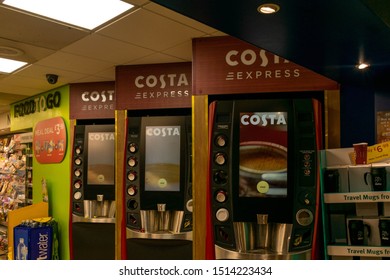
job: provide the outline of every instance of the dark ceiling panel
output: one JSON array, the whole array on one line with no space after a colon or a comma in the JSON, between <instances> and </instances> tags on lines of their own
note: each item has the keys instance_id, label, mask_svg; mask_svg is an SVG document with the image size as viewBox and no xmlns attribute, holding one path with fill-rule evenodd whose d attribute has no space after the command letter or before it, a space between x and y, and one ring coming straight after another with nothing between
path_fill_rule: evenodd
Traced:
<instances>
[{"instance_id":1,"label":"dark ceiling panel","mask_svg":"<svg viewBox=\"0 0 390 280\"><path fill-rule=\"evenodd\" d=\"M363 0L365 1L347 0L308 1L304 0L282 0L272 1L281 7L279 13L272 15L261 15L256 11L260 1L250 0L241 1L223 0L210 1L206 0L189 1L175 0L152 0L159 4L196 20L256 46L265 49L343 84L373 85L377 86L387 81L390 74L390 30L388 26L389 12L381 11L382 7L389 9L385 1ZM357 70L355 66L361 59L371 64L371 68L363 72Z\"/></svg>"}]
</instances>

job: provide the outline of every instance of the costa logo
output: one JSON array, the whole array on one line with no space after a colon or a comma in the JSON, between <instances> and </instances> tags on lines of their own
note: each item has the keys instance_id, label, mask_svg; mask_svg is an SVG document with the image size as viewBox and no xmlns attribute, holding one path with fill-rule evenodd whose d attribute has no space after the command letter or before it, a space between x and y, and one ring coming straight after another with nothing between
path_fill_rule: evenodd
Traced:
<instances>
[{"instance_id":1,"label":"costa logo","mask_svg":"<svg viewBox=\"0 0 390 280\"><path fill-rule=\"evenodd\" d=\"M180 131L179 127L154 127L150 128L147 128L146 131L146 135L149 136L158 136L162 137L171 136L178 136L180 135Z\"/></svg>"},{"instance_id":2,"label":"costa logo","mask_svg":"<svg viewBox=\"0 0 390 280\"><path fill-rule=\"evenodd\" d=\"M163 89L167 87L167 86L174 87L188 86L189 84L187 77L184 73L180 73L182 74L163 74L159 76L151 75L144 77L146 76L137 76L135 79L135 84L137 88L144 88L145 86L151 88L155 88L157 87Z\"/></svg>"},{"instance_id":3,"label":"costa logo","mask_svg":"<svg viewBox=\"0 0 390 280\"><path fill-rule=\"evenodd\" d=\"M273 125L287 125L287 122L284 114L282 113L262 113L264 114L258 113L260 114L256 114L248 115L250 114L245 114L241 116L241 124L245 126L250 125L258 125L262 126Z\"/></svg>"},{"instance_id":4,"label":"costa logo","mask_svg":"<svg viewBox=\"0 0 390 280\"><path fill-rule=\"evenodd\" d=\"M113 101L114 99L114 95L115 91L113 90L108 90L106 91L104 90L100 92L98 91L92 91L90 92L86 91L82 93L81 97L83 101L87 102L91 101L93 102L97 102L99 101L103 103L109 101Z\"/></svg>"},{"instance_id":5,"label":"costa logo","mask_svg":"<svg viewBox=\"0 0 390 280\"><path fill-rule=\"evenodd\" d=\"M269 58L268 58L265 50L259 50L257 54L256 50L248 49L241 52L240 52L236 50L231 50L226 54L225 59L226 63L230 66L236 66L240 64L240 63L247 66L253 65L255 64L259 66L266 67L269 63ZM270 54L272 60L273 59L274 64L284 63L288 63L289 61L285 59L284 58L282 63L280 57L276 55Z\"/></svg>"},{"instance_id":6,"label":"costa logo","mask_svg":"<svg viewBox=\"0 0 390 280\"><path fill-rule=\"evenodd\" d=\"M114 133L89 133L89 140L94 141L113 141L115 140Z\"/></svg>"}]
</instances>

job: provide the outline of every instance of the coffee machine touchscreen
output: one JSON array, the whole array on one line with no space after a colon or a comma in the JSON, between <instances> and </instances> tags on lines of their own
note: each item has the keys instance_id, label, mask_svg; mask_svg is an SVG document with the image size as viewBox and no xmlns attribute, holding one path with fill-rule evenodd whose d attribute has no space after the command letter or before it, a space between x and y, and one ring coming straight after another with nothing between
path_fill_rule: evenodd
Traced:
<instances>
[{"instance_id":1,"label":"coffee machine touchscreen","mask_svg":"<svg viewBox=\"0 0 390 280\"><path fill-rule=\"evenodd\" d=\"M287 134L287 112L257 112L249 113L245 112L240 114L240 120L239 175L239 197L287 197L287 169L288 155L287 144L288 139Z\"/></svg>"},{"instance_id":2,"label":"coffee machine touchscreen","mask_svg":"<svg viewBox=\"0 0 390 280\"><path fill-rule=\"evenodd\" d=\"M114 146L115 142L114 133L89 132L88 135L88 168L87 183L93 185L114 185Z\"/></svg>"},{"instance_id":3,"label":"coffee machine touchscreen","mask_svg":"<svg viewBox=\"0 0 390 280\"><path fill-rule=\"evenodd\" d=\"M180 191L180 160L181 162L180 153L181 149L180 126L147 126L145 130L145 191Z\"/></svg>"}]
</instances>

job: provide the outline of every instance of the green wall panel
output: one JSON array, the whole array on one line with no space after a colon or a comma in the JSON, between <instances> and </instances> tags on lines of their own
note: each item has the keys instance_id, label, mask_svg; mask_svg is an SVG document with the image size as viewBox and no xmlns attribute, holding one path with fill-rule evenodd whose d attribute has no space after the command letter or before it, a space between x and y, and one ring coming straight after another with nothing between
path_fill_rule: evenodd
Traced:
<instances>
[{"instance_id":1,"label":"green wall panel","mask_svg":"<svg viewBox=\"0 0 390 280\"><path fill-rule=\"evenodd\" d=\"M70 141L69 98L69 86L64 86L24 100L20 102L12 104L11 109L11 131L16 131L26 129L34 129L35 125L40 121L60 116L64 119L67 133L67 148L65 156L62 162L53 164L41 164L34 157L33 162L33 203L37 203L42 201L42 179L46 180L49 198L49 215L55 218L59 224L59 241L60 258L66 260L70 258L69 247L69 223L70 189L70 166L71 154Z\"/></svg>"}]
</instances>

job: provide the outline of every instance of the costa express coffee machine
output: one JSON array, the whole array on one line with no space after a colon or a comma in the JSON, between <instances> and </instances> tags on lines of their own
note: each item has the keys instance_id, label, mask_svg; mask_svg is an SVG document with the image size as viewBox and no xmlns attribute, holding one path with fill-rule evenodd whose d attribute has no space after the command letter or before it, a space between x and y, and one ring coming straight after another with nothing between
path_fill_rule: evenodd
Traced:
<instances>
[{"instance_id":1,"label":"costa express coffee machine","mask_svg":"<svg viewBox=\"0 0 390 280\"><path fill-rule=\"evenodd\" d=\"M115 259L115 214L116 210L115 195L115 126L112 124L101 124L99 125L76 125L75 130L73 148L71 190L72 195L71 202L72 220L70 226L70 247L71 258L77 260L84 260L99 259L106 260Z\"/></svg>"},{"instance_id":2,"label":"costa express coffee machine","mask_svg":"<svg viewBox=\"0 0 390 280\"><path fill-rule=\"evenodd\" d=\"M215 259L310 259L314 233L316 206L316 195L319 190L317 180L317 157L315 113L313 108L318 101L310 99L289 99L275 100L266 99L262 100L230 100L216 101L210 104L210 119L212 131L210 135L210 168L211 232L214 241Z\"/></svg>"},{"instance_id":3,"label":"costa express coffee machine","mask_svg":"<svg viewBox=\"0 0 390 280\"><path fill-rule=\"evenodd\" d=\"M132 117L128 118L126 161L126 192L125 196L126 238L126 259L192 259L192 198L191 175L191 116L166 116Z\"/></svg>"}]
</instances>

